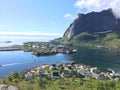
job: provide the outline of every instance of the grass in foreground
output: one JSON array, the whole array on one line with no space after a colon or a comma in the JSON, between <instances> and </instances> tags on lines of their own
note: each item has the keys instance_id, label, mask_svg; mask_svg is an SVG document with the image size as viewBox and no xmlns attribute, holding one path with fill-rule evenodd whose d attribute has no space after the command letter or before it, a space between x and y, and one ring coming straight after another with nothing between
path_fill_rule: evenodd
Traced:
<instances>
[{"instance_id":1,"label":"grass in foreground","mask_svg":"<svg viewBox=\"0 0 120 90\"><path fill-rule=\"evenodd\" d=\"M66 78L53 79L50 77L43 78L37 77L33 77L29 80L25 80L23 76L21 76L23 75L16 72L15 72L10 75L6 77L2 80L1 81L0 83L9 85L13 85L17 86L20 90L120 90L120 81L118 82L107 80L100 80L92 79L88 78L84 79L74 77Z\"/></svg>"}]
</instances>

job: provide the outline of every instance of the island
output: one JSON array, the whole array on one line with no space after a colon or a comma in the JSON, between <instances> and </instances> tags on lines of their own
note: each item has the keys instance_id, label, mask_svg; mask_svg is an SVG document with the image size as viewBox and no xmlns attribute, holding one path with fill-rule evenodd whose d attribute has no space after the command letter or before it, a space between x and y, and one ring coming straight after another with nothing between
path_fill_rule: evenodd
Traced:
<instances>
[{"instance_id":1,"label":"island","mask_svg":"<svg viewBox=\"0 0 120 90\"><path fill-rule=\"evenodd\" d=\"M0 42L1 43L12 43L12 41L3 41L5 42Z\"/></svg>"}]
</instances>

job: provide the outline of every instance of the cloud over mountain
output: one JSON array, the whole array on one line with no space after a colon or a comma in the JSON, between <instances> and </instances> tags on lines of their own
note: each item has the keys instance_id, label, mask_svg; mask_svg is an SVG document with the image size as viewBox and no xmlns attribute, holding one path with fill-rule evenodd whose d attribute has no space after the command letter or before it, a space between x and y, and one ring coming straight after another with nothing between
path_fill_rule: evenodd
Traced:
<instances>
[{"instance_id":1,"label":"cloud over mountain","mask_svg":"<svg viewBox=\"0 0 120 90\"><path fill-rule=\"evenodd\" d=\"M120 18L120 0L77 0L74 5L76 7L80 9L81 10L85 10L86 12L87 13L93 11L99 12L103 10L111 8L113 12L116 17L116 18Z\"/></svg>"},{"instance_id":2,"label":"cloud over mountain","mask_svg":"<svg viewBox=\"0 0 120 90\"><path fill-rule=\"evenodd\" d=\"M69 19L73 20L78 17L69 13L66 14L64 16L65 19Z\"/></svg>"}]
</instances>

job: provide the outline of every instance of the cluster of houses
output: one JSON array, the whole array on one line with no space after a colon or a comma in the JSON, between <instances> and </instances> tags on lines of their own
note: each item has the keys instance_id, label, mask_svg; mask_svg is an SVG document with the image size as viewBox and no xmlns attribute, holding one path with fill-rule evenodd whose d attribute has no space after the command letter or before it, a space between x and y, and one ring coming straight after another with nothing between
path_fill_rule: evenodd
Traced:
<instances>
[{"instance_id":1,"label":"cluster of houses","mask_svg":"<svg viewBox=\"0 0 120 90\"><path fill-rule=\"evenodd\" d=\"M73 53L77 51L78 50L74 50L64 46L65 45L57 45L45 43L38 44L37 42L37 44L33 43L34 44L28 43L23 46L28 47L29 47L30 51L31 50L33 50L33 54L38 55L50 54L59 53ZM30 49L30 48L31 48L32 49ZM34 51L34 49L35 49L35 50Z\"/></svg>"},{"instance_id":2,"label":"cluster of houses","mask_svg":"<svg viewBox=\"0 0 120 90\"><path fill-rule=\"evenodd\" d=\"M110 46L100 45L93 45L94 48L101 49L111 50L115 50L120 51L120 50L119 46L115 45L114 46L108 45Z\"/></svg>"},{"instance_id":3,"label":"cluster of houses","mask_svg":"<svg viewBox=\"0 0 120 90\"><path fill-rule=\"evenodd\" d=\"M99 49L109 49L110 51L111 47L110 46L106 46L100 45L95 45L93 46ZM116 47L117 47L117 46L116 45Z\"/></svg>"},{"instance_id":4,"label":"cluster of houses","mask_svg":"<svg viewBox=\"0 0 120 90\"><path fill-rule=\"evenodd\" d=\"M102 80L108 79L118 81L120 76L120 73L115 73L115 71L107 70L110 72L101 72L101 71L96 68L98 67L92 67L81 64L75 64L74 62L70 62L70 63L63 64L59 64L58 66L58 64L46 65L37 66L36 68L32 69L29 71L25 73L25 79L28 80L32 78L32 77L34 73L34 76L43 78L50 77L53 79L57 79L66 77L68 78L73 76L76 75L77 72L77 77L80 78L92 78ZM75 73L72 73L73 72Z\"/></svg>"}]
</instances>

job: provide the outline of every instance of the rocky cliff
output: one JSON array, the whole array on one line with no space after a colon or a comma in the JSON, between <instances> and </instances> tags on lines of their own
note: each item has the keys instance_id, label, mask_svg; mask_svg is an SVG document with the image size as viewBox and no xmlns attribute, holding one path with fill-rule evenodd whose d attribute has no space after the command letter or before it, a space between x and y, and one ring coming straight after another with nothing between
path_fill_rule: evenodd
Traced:
<instances>
[{"instance_id":1,"label":"rocky cliff","mask_svg":"<svg viewBox=\"0 0 120 90\"><path fill-rule=\"evenodd\" d=\"M112 12L112 10L111 9L105 10L104 10L100 12L93 12L86 14L78 14L78 18L73 21L73 24L72 22L66 31L63 36L65 38L70 38L68 39L72 38L77 35L81 33L86 32L92 34L103 34L111 32L120 32L120 19L116 19L116 18Z\"/></svg>"}]
</instances>

